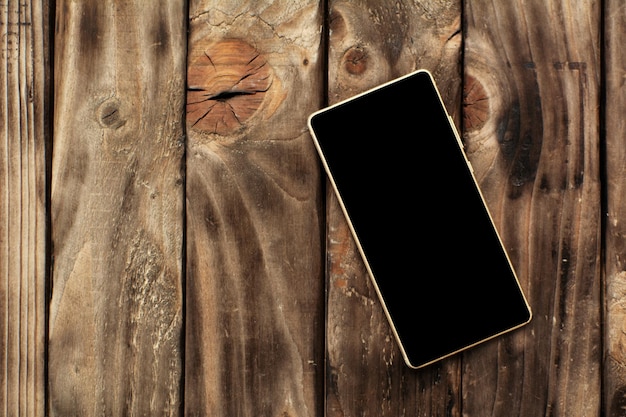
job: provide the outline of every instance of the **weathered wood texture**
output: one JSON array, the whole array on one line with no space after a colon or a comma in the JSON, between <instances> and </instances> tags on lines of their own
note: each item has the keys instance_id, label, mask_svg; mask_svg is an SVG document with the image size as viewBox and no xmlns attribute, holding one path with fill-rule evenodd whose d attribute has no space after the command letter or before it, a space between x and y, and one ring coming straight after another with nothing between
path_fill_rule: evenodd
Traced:
<instances>
[{"instance_id":1,"label":"weathered wood texture","mask_svg":"<svg viewBox=\"0 0 626 417\"><path fill-rule=\"evenodd\" d=\"M452 358L416 373L405 366L386 318L332 190L328 186L327 221L327 290L328 294L327 331L327 367L326 416L376 415L380 416L423 415L461 415L460 357ZM353 1L334 0L329 3L329 98L333 103L419 68L429 69L439 83L445 103L451 114L458 118L460 112L461 2L425 2L417 4L408 1L388 2L375 0ZM416 162L434 159L437 155L417 156L420 148L401 143L402 138L366 138L380 141L382 146L396 146L399 152L416 151ZM399 235L403 241L408 237Z\"/></svg>"},{"instance_id":2,"label":"weathered wood texture","mask_svg":"<svg viewBox=\"0 0 626 417\"><path fill-rule=\"evenodd\" d=\"M49 416L137 416L141 415L236 416L626 416L624 228L624 55L621 36L626 24L626 8L618 1L352 0L265 0L254 2L211 0L121 0L8 1L0 5L0 415L44 416L46 402ZM409 370L403 362L337 203L325 182L305 124L312 111L419 68L429 68L441 87L445 103L461 128L469 156L535 315L529 326L420 371ZM54 83L49 80L48 53L54 49ZM57 16L54 34L47 27L50 16ZM416 164L434 160L416 155ZM600 217L605 202L606 224Z\"/></svg>"},{"instance_id":3,"label":"weathered wood texture","mask_svg":"<svg viewBox=\"0 0 626 417\"><path fill-rule=\"evenodd\" d=\"M47 127L48 105L47 95L49 87L47 1L9 1L0 4L0 106L2 110L0 122L0 415L13 416L22 415L26 416L43 415L45 401L44 394L46 307L45 286L46 270L46 192L46 157L49 135Z\"/></svg>"},{"instance_id":4,"label":"weathered wood texture","mask_svg":"<svg viewBox=\"0 0 626 417\"><path fill-rule=\"evenodd\" d=\"M525 328L471 351L464 357L463 378L463 413L469 416L521 416L558 415L597 416L601 409L601 313L600 234L601 230L600 159L600 10L598 2L534 1L497 2L473 0L465 3L465 138L469 157L533 310L534 320Z\"/></svg>"},{"instance_id":5,"label":"weathered wood texture","mask_svg":"<svg viewBox=\"0 0 626 417\"><path fill-rule=\"evenodd\" d=\"M321 187L319 163L306 127L306 117L322 105L322 11L318 1L299 0L247 2L235 1L192 1L190 7L187 120L187 263L185 416L321 416L324 360L324 300Z\"/></svg>"},{"instance_id":6,"label":"weathered wood texture","mask_svg":"<svg viewBox=\"0 0 626 417\"><path fill-rule=\"evenodd\" d=\"M626 416L626 239L626 201L624 200L626 191L626 148L624 140L626 136L626 91L624 87L624 73L626 69L626 53L623 46L623 36L626 26L626 9L622 2L610 0L605 2L605 81L606 95L604 104L605 112L605 145L606 165L604 169L606 176L606 223L604 239L605 247L605 323L604 344L605 364L604 403L606 415L611 417Z\"/></svg>"},{"instance_id":7,"label":"weathered wood texture","mask_svg":"<svg viewBox=\"0 0 626 417\"><path fill-rule=\"evenodd\" d=\"M184 149L183 127L186 56L186 7L184 2L175 0L158 2L101 0L77 2L63 0L56 2L54 144L52 163L51 202L54 265L51 278L49 365L49 392L50 414L54 416L117 416L178 415L181 408L182 357L183 209L184 180L182 169Z\"/></svg>"}]
</instances>

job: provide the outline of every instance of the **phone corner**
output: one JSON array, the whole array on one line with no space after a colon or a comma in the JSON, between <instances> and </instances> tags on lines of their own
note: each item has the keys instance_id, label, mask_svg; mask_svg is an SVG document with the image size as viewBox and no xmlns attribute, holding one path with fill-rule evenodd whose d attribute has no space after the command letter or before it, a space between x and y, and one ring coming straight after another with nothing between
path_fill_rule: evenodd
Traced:
<instances>
[{"instance_id":1,"label":"phone corner","mask_svg":"<svg viewBox=\"0 0 626 417\"><path fill-rule=\"evenodd\" d=\"M426 364L417 365L413 363L404 355L403 354L403 359L406 366L411 369L414 370L418 370L428 365Z\"/></svg>"},{"instance_id":2,"label":"phone corner","mask_svg":"<svg viewBox=\"0 0 626 417\"><path fill-rule=\"evenodd\" d=\"M523 324L523 325L527 325L528 324L532 321L533 317L533 312L529 305L527 305L528 315L527 319Z\"/></svg>"}]
</instances>

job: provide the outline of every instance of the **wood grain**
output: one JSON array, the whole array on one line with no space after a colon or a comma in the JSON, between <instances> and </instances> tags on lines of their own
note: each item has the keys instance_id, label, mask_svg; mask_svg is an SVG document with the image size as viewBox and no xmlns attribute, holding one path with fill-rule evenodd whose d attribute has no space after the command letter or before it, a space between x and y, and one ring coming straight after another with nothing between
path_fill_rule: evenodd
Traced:
<instances>
[{"instance_id":1,"label":"wood grain","mask_svg":"<svg viewBox=\"0 0 626 417\"><path fill-rule=\"evenodd\" d=\"M624 169L626 165L626 150L623 139L626 133L624 118L626 107L626 94L624 88L624 70L626 66L626 56L621 39L626 23L626 10L621 2L607 1L605 5L605 34L605 84L606 88L605 107L606 166L603 170L606 174L606 189L605 266L605 280L604 373L604 404L606 415L611 417L626 416L626 303L626 266L624 259L626 248L624 244L626 209L624 202L624 195L626 184Z\"/></svg>"},{"instance_id":2,"label":"wood grain","mask_svg":"<svg viewBox=\"0 0 626 417\"><path fill-rule=\"evenodd\" d=\"M0 338L0 415L55 416L259 416L626 416L626 297L624 204L626 153L624 146L624 33L626 10L619 1L516 0L505 2L460 0L263 0L252 2L229 0L123 0L11 0L0 3ZM448 108L463 131L466 150L534 312L533 322L523 329L416 372L405 366L334 196L327 187L304 122L312 111L419 68L427 68L434 74Z\"/></svg>"},{"instance_id":3,"label":"wood grain","mask_svg":"<svg viewBox=\"0 0 626 417\"><path fill-rule=\"evenodd\" d=\"M398 416L409 415L432 416L440 415L457 416L461 415L461 378L459 357L452 358L420 371L413 371L405 365L381 306L332 190L327 186L327 289L328 295L326 416L354 416L359 415ZM386 1L344 1L336 0L329 3L329 98L333 103L419 68L425 68L431 71L441 87L443 98L451 114L460 117L460 57L461 47L460 24L460 3L453 1L426 2L418 4L404 1L395 2L391 8Z\"/></svg>"},{"instance_id":4,"label":"wood grain","mask_svg":"<svg viewBox=\"0 0 626 417\"><path fill-rule=\"evenodd\" d=\"M47 180L46 175L49 134L48 125L50 74L48 49L48 6L46 1L10 1L0 4L0 105L2 110L0 134L0 415L15 416L43 416L45 404L45 366L46 320Z\"/></svg>"},{"instance_id":5,"label":"wood grain","mask_svg":"<svg viewBox=\"0 0 626 417\"><path fill-rule=\"evenodd\" d=\"M466 416L599 415L601 380L600 205L600 57L600 11L597 3L586 1L575 4L558 1L494 2L473 0L466 3L465 71L466 83L465 139L470 159L534 313L533 321L525 328L472 351L465 356L463 374L463 411Z\"/></svg>"},{"instance_id":6,"label":"wood grain","mask_svg":"<svg viewBox=\"0 0 626 417\"><path fill-rule=\"evenodd\" d=\"M50 306L49 377L50 414L54 416L138 415L178 415L181 409L180 386L182 378L182 316L183 184L182 159L184 151L182 118L184 113L186 19L184 2L175 0L160 2L98 0L81 2L57 1L57 22L55 42L55 109L51 196L53 253L52 290Z\"/></svg>"},{"instance_id":7,"label":"wood grain","mask_svg":"<svg viewBox=\"0 0 626 417\"><path fill-rule=\"evenodd\" d=\"M185 416L322 416L322 390L324 367L324 299L323 295L321 181L319 163L306 127L306 117L322 104L321 15L319 2L285 0L248 3L237 1L191 1L190 18L187 120L188 136L187 163L187 263Z\"/></svg>"}]
</instances>

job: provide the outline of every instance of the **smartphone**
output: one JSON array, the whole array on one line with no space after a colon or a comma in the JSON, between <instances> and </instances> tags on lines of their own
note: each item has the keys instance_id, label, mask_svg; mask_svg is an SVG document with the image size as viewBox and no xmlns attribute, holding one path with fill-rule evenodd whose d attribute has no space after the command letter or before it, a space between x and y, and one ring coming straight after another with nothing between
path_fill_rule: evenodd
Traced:
<instances>
[{"instance_id":1,"label":"smartphone","mask_svg":"<svg viewBox=\"0 0 626 417\"><path fill-rule=\"evenodd\" d=\"M325 170L335 192L405 361L411 368L421 368L524 325L531 320L531 311L465 154L461 140L446 109L430 72L419 70L312 114L308 120L308 126Z\"/></svg>"}]
</instances>

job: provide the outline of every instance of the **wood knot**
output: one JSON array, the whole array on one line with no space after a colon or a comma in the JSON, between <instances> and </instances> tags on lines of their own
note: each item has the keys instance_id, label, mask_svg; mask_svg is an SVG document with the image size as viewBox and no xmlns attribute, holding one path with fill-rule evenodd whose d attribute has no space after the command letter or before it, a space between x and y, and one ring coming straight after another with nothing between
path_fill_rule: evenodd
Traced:
<instances>
[{"instance_id":1,"label":"wood knot","mask_svg":"<svg viewBox=\"0 0 626 417\"><path fill-rule=\"evenodd\" d=\"M464 129L467 131L478 130L484 126L489 116L489 98L483 86L476 78L471 75L465 75L463 92L464 122Z\"/></svg>"},{"instance_id":2,"label":"wood knot","mask_svg":"<svg viewBox=\"0 0 626 417\"><path fill-rule=\"evenodd\" d=\"M111 98L106 100L100 104L97 110L97 119L101 126L105 128L116 129L120 128L126 124L126 120L121 117L120 110L120 102L115 98Z\"/></svg>"},{"instance_id":3,"label":"wood knot","mask_svg":"<svg viewBox=\"0 0 626 417\"><path fill-rule=\"evenodd\" d=\"M368 56L367 51L363 48L359 46L356 46L349 49L344 55L344 67L349 74L356 75L360 75L364 73L367 68L368 60Z\"/></svg>"},{"instance_id":4,"label":"wood knot","mask_svg":"<svg viewBox=\"0 0 626 417\"><path fill-rule=\"evenodd\" d=\"M262 105L265 95L272 85L273 73L265 58L251 45L241 40L224 40L210 44L190 62L188 71L187 122L192 129L222 135L231 134L243 127L245 123Z\"/></svg>"}]
</instances>

